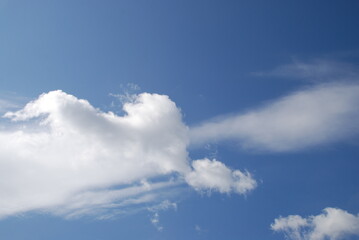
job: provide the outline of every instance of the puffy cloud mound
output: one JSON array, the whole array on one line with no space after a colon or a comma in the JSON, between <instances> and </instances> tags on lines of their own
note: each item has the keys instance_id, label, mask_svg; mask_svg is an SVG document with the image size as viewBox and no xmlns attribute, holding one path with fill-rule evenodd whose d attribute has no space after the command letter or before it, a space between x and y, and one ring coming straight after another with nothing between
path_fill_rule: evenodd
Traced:
<instances>
[{"instance_id":1,"label":"puffy cloud mound","mask_svg":"<svg viewBox=\"0 0 359 240\"><path fill-rule=\"evenodd\" d=\"M8 112L4 116L13 120L0 128L0 163L0 218L29 211L39 210L70 217L99 212L109 214L104 209L120 209L126 206L162 200L164 192L168 193L181 183L181 177L172 178L174 173L180 176L186 176L192 172L187 151L188 142L188 128L182 121L181 113L174 103L167 96L147 93L137 95L133 101L124 104L123 109L126 115L119 116L111 112L105 113L93 107L88 101L74 97L59 90L43 94L37 99L29 103L22 109L16 112ZM151 179L152 184L145 179Z\"/></svg>"},{"instance_id":2,"label":"puffy cloud mound","mask_svg":"<svg viewBox=\"0 0 359 240\"><path fill-rule=\"evenodd\" d=\"M248 148L279 152L288 151L292 151L314 146L325 144L349 138L359 133L359 129L358 125L359 119L359 84L355 83L346 83L332 84L321 84L311 88L293 93L273 102L262 108L233 116L227 117L214 121L209 121L191 129L191 140L193 144L199 144L212 141L235 140L239 142L243 147Z\"/></svg>"},{"instance_id":3,"label":"puffy cloud mound","mask_svg":"<svg viewBox=\"0 0 359 240\"><path fill-rule=\"evenodd\" d=\"M287 217L283 217L277 218L271 226L272 230L277 231L284 232L289 239L298 240L323 240L327 239L336 240L345 239L351 236L359 236L359 215L355 216L343 210L335 208L324 208L323 213L315 216L311 216L307 218L303 218L297 215L291 215Z\"/></svg>"},{"instance_id":4,"label":"puffy cloud mound","mask_svg":"<svg viewBox=\"0 0 359 240\"><path fill-rule=\"evenodd\" d=\"M255 180L251 177L250 173L246 172L242 172L238 170L233 171L220 162L215 160L202 159L200 160L196 160L192 162L193 171L187 174L186 179L189 185L193 186L196 189L201 191L206 190L212 191L210 190L218 191L222 193L229 193L233 191L237 193L244 194L249 191L255 188L257 184Z\"/></svg>"}]
</instances>

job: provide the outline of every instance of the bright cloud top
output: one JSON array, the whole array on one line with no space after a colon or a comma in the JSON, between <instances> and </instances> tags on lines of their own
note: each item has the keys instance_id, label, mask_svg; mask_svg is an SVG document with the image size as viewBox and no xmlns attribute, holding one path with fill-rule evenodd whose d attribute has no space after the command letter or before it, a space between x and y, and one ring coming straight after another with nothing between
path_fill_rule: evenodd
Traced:
<instances>
[{"instance_id":1,"label":"bright cloud top","mask_svg":"<svg viewBox=\"0 0 359 240\"><path fill-rule=\"evenodd\" d=\"M181 113L174 103L167 96L145 93L138 95L134 101L125 103L123 107L126 116L118 116L111 112L105 113L93 107L86 101L60 91L52 91L27 104L24 108L16 112L7 112L4 117L12 119L0 133L0 191L2 195L0 202L0 218L33 210L40 210L70 217L115 208L158 200L161 189L172 188L198 170L192 170L187 152L188 140L188 129L182 121ZM226 171L231 185L242 185L241 191L234 190L238 193L244 193L256 186L246 184L250 175L237 171ZM223 193L222 186L207 186L208 182L203 182L201 186L206 186ZM177 173L178 178L172 179L173 173ZM167 176L167 180L155 180ZM150 183L147 179L153 179L155 183Z\"/></svg>"},{"instance_id":2,"label":"bright cloud top","mask_svg":"<svg viewBox=\"0 0 359 240\"><path fill-rule=\"evenodd\" d=\"M280 152L283 151L291 151L337 141L350 137L359 132L358 124L359 120L359 84L353 83L343 83L341 84L323 84L304 90L296 92L275 101L259 109L242 114L223 118L219 120L207 122L191 129L191 141L195 144L199 144L211 141L231 140L232 139L237 140L243 147Z\"/></svg>"},{"instance_id":3,"label":"bright cloud top","mask_svg":"<svg viewBox=\"0 0 359 240\"><path fill-rule=\"evenodd\" d=\"M311 216L307 218L303 218L297 215L291 215L287 217L283 217L277 218L271 226L272 230L279 232L284 232L289 239L296 240L323 240L327 239L336 240L345 239L352 236L359 236L359 215L355 216L343 210L335 208L324 208L323 213L315 216Z\"/></svg>"}]
</instances>

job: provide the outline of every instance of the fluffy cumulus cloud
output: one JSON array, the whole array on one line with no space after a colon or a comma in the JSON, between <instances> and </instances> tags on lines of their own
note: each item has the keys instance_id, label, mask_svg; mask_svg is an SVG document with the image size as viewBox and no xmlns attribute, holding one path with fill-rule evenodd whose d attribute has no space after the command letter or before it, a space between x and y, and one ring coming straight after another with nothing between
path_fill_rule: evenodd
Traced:
<instances>
[{"instance_id":1,"label":"fluffy cumulus cloud","mask_svg":"<svg viewBox=\"0 0 359 240\"><path fill-rule=\"evenodd\" d=\"M359 237L359 215L354 215L340 209L334 208L325 208L322 214L306 218L296 215L291 215L287 217L283 217L277 218L271 226L272 230L278 232L282 232L286 235L288 239L297 240L326 240L324 239L337 240L346 239L355 236Z\"/></svg>"},{"instance_id":2,"label":"fluffy cumulus cloud","mask_svg":"<svg viewBox=\"0 0 359 240\"><path fill-rule=\"evenodd\" d=\"M330 83L319 85L293 93L275 101L261 108L245 113L223 118L215 121L206 122L191 129L191 140L193 144L199 144L212 141L232 140L236 140L245 148L282 152L283 151L291 151L319 145L337 141L352 137L359 132L359 128L358 124L359 118L359 84L355 83Z\"/></svg>"},{"instance_id":3,"label":"fluffy cumulus cloud","mask_svg":"<svg viewBox=\"0 0 359 240\"><path fill-rule=\"evenodd\" d=\"M111 112L106 113L95 108L87 101L60 91L52 91L41 96L18 111L5 113L4 117L12 121L1 122L0 141L0 218L34 210L50 212L55 214L69 217L101 213L103 217L110 216L113 212L104 211L109 208L118 211L128 206L162 200L185 179L198 169L192 169L188 155L188 128L182 121L181 113L174 103L167 96L147 93L139 94L130 102L123 105L124 116L119 116ZM229 172L231 189L242 194L254 187L246 183L250 175L236 171ZM202 185L209 184L209 187L221 192L229 187L213 186L206 179Z\"/></svg>"},{"instance_id":4,"label":"fluffy cumulus cloud","mask_svg":"<svg viewBox=\"0 0 359 240\"><path fill-rule=\"evenodd\" d=\"M227 193L234 192L244 194L248 191L254 189L256 186L256 181L254 180L249 172L242 172L238 170L232 170L219 161L206 159L192 161L192 165L194 170L186 175L186 180L188 184L192 186L196 189L202 191L210 191L214 190L223 193Z\"/></svg>"}]
</instances>

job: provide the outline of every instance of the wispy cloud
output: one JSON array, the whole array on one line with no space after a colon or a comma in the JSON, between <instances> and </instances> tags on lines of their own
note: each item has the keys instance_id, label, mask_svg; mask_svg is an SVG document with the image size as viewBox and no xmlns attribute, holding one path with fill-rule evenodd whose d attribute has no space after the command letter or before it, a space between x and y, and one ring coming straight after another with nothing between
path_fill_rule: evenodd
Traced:
<instances>
[{"instance_id":1,"label":"wispy cloud","mask_svg":"<svg viewBox=\"0 0 359 240\"><path fill-rule=\"evenodd\" d=\"M359 80L359 66L351 63L336 61L331 59L319 58L314 60L306 61L302 61L295 58L292 63L279 66L270 71L253 73L254 75L261 76L272 76L290 79L300 79L313 82L348 81L355 80Z\"/></svg>"},{"instance_id":2,"label":"wispy cloud","mask_svg":"<svg viewBox=\"0 0 359 240\"><path fill-rule=\"evenodd\" d=\"M186 176L197 170L192 168L187 150L188 144L188 128L182 121L181 112L168 96L145 93L136 95L134 99L124 104L123 109L126 115L120 116L112 112L104 112L95 108L87 101L60 91L53 91L42 95L37 99L30 102L21 110L14 112L7 112L4 116L10 120L0 132L0 191L2 195L0 202L0 217L19 214L32 210L48 212L70 218L91 214L104 218L122 211L126 207L147 204L152 205L169 198L167 193L186 180Z\"/></svg>"},{"instance_id":3,"label":"wispy cloud","mask_svg":"<svg viewBox=\"0 0 359 240\"><path fill-rule=\"evenodd\" d=\"M0 112L5 112L9 110L10 108L14 108L18 107L18 105L10 101L2 99L0 99Z\"/></svg>"},{"instance_id":4,"label":"wispy cloud","mask_svg":"<svg viewBox=\"0 0 359 240\"><path fill-rule=\"evenodd\" d=\"M359 128L357 124L359 120L359 67L354 64L321 58L308 61L294 60L291 64L282 65L270 71L255 73L259 76L273 76L287 78L297 78L311 82L311 86L274 100L267 104L244 113L228 116L205 122L190 129L191 143L195 145L226 140L236 140L243 148L277 152L294 151L306 148L340 141L359 134Z\"/></svg>"},{"instance_id":5,"label":"wispy cloud","mask_svg":"<svg viewBox=\"0 0 359 240\"><path fill-rule=\"evenodd\" d=\"M297 240L322 240L329 239L333 240L348 239L348 237L359 236L359 215L353 215L341 209L335 208L325 208L322 214L305 218L298 215L291 215L287 217L278 217L271 226L272 231L283 232L288 239Z\"/></svg>"},{"instance_id":6,"label":"wispy cloud","mask_svg":"<svg viewBox=\"0 0 359 240\"><path fill-rule=\"evenodd\" d=\"M10 93L12 94L6 93L8 94L0 93L0 114L4 114L5 112L13 110L18 109L20 108L25 99L15 95L16 94Z\"/></svg>"},{"instance_id":7,"label":"wispy cloud","mask_svg":"<svg viewBox=\"0 0 359 240\"><path fill-rule=\"evenodd\" d=\"M177 210L177 204L168 200L165 200L161 202L161 203L148 208L148 211L152 212L153 214L150 219L150 221L153 225L158 231L163 231L164 227L161 225L160 220L160 214L158 214L162 211L166 211L170 209Z\"/></svg>"},{"instance_id":8,"label":"wispy cloud","mask_svg":"<svg viewBox=\"0 0 359 240\"><path fill-rule=\"evenodd\" d=\"M334 83L320 84L310 88L295 92L274 101L260 108L244 113L218 119L214 121L207 121L198 126L192 127L190 131L192 144L201 144L209 142L228 140L236 140L244 148L281 152L286 151L293 151L320 145L340 141L352 137L359 133L359 129L358 125L359 119L359 83Z\"/></svg>"},{"instance_id":9,"label":"wispy cloud","mask_svg":"<svg viewBox=\"0 0 359 240\"><path fill-rule=\"evenodd\" d=\"M157 204L161 201L169 197L174 197L181 192L180 187L181 182L179 181L168 180L168 181L157 182L151 183L147 182L143 182L123 187L119 189L104 189L81 191L70 195L63 204L45 210L52 212L55 215L62 216L69 219L74 218L78 218L86 215L90 215L94 216L98 219L103 219L115 217L118 213L125 214L130 213L135 209L148 209L147 205Z\"/></svg>"},{"instance_id":10,"label":"wispy cloud","mask_svg":"<svg viewBox=\"0 0 359 240\"><path fill-rule=\"evenodd\" d=\"M208 230L207 229L203 229L200 225L196 224L194 227L194 229L198 235L200 235L208 233Z\"/></svg>"}]
</instances>

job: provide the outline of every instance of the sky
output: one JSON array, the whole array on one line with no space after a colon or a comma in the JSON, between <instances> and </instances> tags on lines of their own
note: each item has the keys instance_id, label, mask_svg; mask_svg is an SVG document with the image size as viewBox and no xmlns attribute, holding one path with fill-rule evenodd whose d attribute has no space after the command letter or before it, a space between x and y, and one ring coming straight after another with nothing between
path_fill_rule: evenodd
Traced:
<instances>
[{"instance_id":1,"label":"sky","mask_svg":"<svg viewBox=\"0 0 359 240\"><path fill-rule=\"evenodd\" d=\"M159 240L193 239L260 240L324 240L359 239L359 14L359 2L354 0L340 1L211 1L175 1L45 0L0 0L0 238L14 240L71 239L102 240L114 239Z\"/></svg>"}]
</instances>

